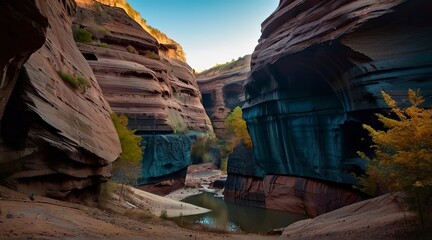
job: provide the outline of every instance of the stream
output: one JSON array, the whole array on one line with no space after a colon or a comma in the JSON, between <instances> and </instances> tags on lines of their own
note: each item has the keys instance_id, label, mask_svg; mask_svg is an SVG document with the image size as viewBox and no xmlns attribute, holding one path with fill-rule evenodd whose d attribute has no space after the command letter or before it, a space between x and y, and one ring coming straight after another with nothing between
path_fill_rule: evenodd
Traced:
<instances>
[{"instance_id":1,"label":"stream","mask_svg":"<svg viewBox=\"0 0 432 240\"><path fill-rule=\"evenodd\" d=\"M291 213L283 211L240 205L224 201L222 198L216 197L211 193L204 192L200 194L188 197L181 201L213 210L211 212L199 215L185 216L172 219L180 226L202 226L202 229L217 231L240 232L264 234L273 229L285 227L299 220L307 219L308 216Z\"/></svg>"}]
</instances>

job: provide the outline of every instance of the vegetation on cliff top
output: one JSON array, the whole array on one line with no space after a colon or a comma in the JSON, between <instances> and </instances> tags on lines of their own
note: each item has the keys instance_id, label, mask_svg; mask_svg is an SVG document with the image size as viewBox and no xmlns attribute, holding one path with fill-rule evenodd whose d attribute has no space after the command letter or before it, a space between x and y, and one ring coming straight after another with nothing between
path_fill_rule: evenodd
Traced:
<instances>
[{"instance_id":1,"label":"vegetation on cliff top","mask_svg":"<svg viewBox=\"0 0 432 240\"><path fill-rule=\"evenodd\" d=\"M99 2L112 6L119 7L125 10L127 14L139 24L143 27L143 29L150 33L154 38L156 38L159 43L168 44L172 44L176 46L176 53L175 57L184 62L186 61L185 54L181 46L176 42L165 34L163 33L159 30L148 25L147 24L146 20L142 18L138 12L131 7L129 3L128 4L126 0L96 0Z\"/></svg>"},{"instance_id":2,"label":"vegetation on cliff top","mask_svg":"<svg viewBox=\"0 0 432 240\"><path fill-rule=\"evenodd\" d=\"M419 93L410 89L408 92L410 106L403 108L398 107L396 101L391 98L392 97L383 91L382 94L387 104L391 109L391 117L380 114L376 114L380 122L384 125L385 131L375 129L367 124L362 125L368 132L374 144L370 147L374 149L375 155L372 159L367 157L364 153L359 152L360 156L368 160L367 176L360 179L365 191L371 194L390 191L402 191L406 192L420 216L422 229L424 225L424 219L425 209L432 195L432 176L431 172L432 166L432 109L427 109L421 107L425 100Z\"/></svg>"},{"instance_id":3,"label":"vegetation on cliff top","mask_svg":"<svg viewBox=\"0 0 432 240\"><path fill-rule=\"evenodd\" d=\"M213 72L221 72L230 70L245 66L246 64L249 65L250 63L250 59L251 55L246 55L242 57L239 57L237 60L233 59L232 60L225 63L219 64L216 65L210 68L198 73L197 76L203 76Z\"/></svg>"}]
</instances>

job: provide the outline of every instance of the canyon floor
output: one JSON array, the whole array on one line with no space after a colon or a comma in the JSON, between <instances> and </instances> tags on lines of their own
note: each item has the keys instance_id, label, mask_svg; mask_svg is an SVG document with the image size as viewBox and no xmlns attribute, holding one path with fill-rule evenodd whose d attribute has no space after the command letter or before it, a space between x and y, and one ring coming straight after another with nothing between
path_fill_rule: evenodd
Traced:
<instances>
[{"instance_id":1,"label":"canyon floor","mask_svg":"<svg viewBox=\"0 0 432 240\"><path fill-rule=\"evenodd\" d=\"M142 209L131 208L124 204L120 205L111 204L107 201L101 201L100 207L90 207L74 203L61 201L36 195L32 199L26 194L17 192L0 185L0 239L145 239L246 239L250 240L261 239L274 239L281 236L270 236L247 234L237 234L221 232L211 232L199 225L192 225L181 228L173 222L155 216L155 211L149 210L163 207L168 211L176 211L175 203L170 203L171 199L179 199L208 190L207 185L216 179L224 178L224 174L208 165L190 167L186 183L189 187L177 190L170 195L168 200L162 200L137 194L141 203L146 203ZM428 239L432 233L430 224L427 224L427 234L419 238L415 232L415 213L401 209L399 194L391 194L361 202L324 214L316 218L302 221L292 224L283 231L282 238L287 239L319 239L323 240L338 239ZM428 223L432 216L428 216Z\"/></svg>"},{"instance_id":2,"label":"canyon floor","mask_svg":"<svg viewBox=\"0 0 432 240\"><path fill-rule=\"evenodd\" d=\"M196 230L191 230L178 227L175 223L156 217L136 212L130 212L127 214L118 214L98 208L85 206L68 202L60 201L40 196L35 196L33 201L25 194L14 191L0 185L0 239L112 239L229 239L273 239L273 236L248 235L206 232L199 229L199 227L195 226Z\"/></svg>"}]
</instances>

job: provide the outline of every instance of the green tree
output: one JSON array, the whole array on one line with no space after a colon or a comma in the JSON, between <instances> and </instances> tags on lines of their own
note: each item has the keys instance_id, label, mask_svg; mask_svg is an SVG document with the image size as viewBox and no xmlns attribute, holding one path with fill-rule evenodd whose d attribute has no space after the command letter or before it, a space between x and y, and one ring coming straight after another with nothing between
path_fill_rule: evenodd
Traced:
<instances>
[{"instance_id":1,"label":"green tree","mask_svg":"<svg viewBox=\"0 0 432 240\"><path fill-rule=\"evenodd\" d=\"M136 130L131 130L127 128L128 122L128 118L124 115L118 115L115 113L111 113L111 117L119 137L119 139L121 144L122 152L119 158L113 164L113 179L120 182L122 186L120 197L121 198L122 196L124 184L135 184L140 172L140 165L142 158L141 137L134 134Z\"/></svg>"},{"instance_id":2,"label":"green tree","mask_svg":"<svg viewBox=\"0 0 432 240\"><path fill-rule=\"evenodd\" d=\"M424 218L425 208L431 196L432 189L432 110L421 107L425 100L418 92L409 89L408 93L410 106L403 108L398 107L396 101L392 99L390 95L382 91L383 98L391 109L391 116L386 116L377 113L378 120L384 125L385 130L378 130L368 125L364 124L363 126L368 132L374 144L370 147L374 149L374 156L371 160L364 153L358 152L361 156L369 161L367 172L368 177L361 178L361 182L368 193L376 194L378 190L381 191L404 191L413 202L413 205L417 210L420 216L422 230L424 227Z\"/></svg>"},{"instance_id":3,"label":"green tree","mask_svg":"<svg viewBox=\"0 0 432 240\"><path fill-rule=\"evenodd\" d=\"M240 144L245 144L248 148L252 148L252 142L249 134L247 129L246 122L242 117L242 110L238 105L226 118L224 124L225 122L225 128L228 133L229 136L227 150L225 151L231 152L234 147Z\"/></svg>"}]
</instances>

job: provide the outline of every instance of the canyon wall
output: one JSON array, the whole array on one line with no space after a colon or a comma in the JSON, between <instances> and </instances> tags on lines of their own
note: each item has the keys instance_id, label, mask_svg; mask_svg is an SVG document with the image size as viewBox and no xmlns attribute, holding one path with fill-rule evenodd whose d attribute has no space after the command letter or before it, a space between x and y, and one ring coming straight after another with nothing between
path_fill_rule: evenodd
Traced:
<instances>
[{"instance_id":1,"label":"canyon wall","mask_svg":"<svg viewBox=\"0 0 432 240\"><path fill-rule=\"evenodd\" d=\"M162 52L161 54L167 57L177 59L183 62L186 62L186 55L182 47L182 46L162 32L152 27L147 24L146 20L141 17L140 13L133 9L127 1L128 0L98 0L96 1L105 4L109 6L121 8L147 32L155 38L167 51Z\"/></svg>"},{"instance_id":2,"label":"canyon wall","mask_svg":"<svg viewBox=\"0 0 432 240\"><path fill-rule=\"evenodd\" d=\"M6 37L14 37L10 45L4 47L18 56L8 61L11 66L6 68L5 76L18 75L16 86L8 90L13 92L8 99L1 121L0 161L5 170L3 182L9 186L22 192L38 194L64 199L85 201L89 198L94 201L97 196L99 183L107 180L110 176L111 163L118 158L121 151L118 137L109 114L111 110L103 95L90 67L76 46L72 36L72 18L75 13L75 2L68 0L56 1L28 1L17 3L2 2L2 11L5 4L13 7L7 9L8 14L2 15L1 20L14 28L3 35ZM79 77L86 83L85 87L77 88L60 76L70 75L70 79ZM43 46L32 55L20 70L14 60L24 62L26 57L43 44ZM18 34L10 34L14 31Z\"/></svg>"},{"instance_id":3,"label":"canyon wall","mask_svg":"<svg viewBox=\"0 0 432 240\"><path fill-rule=\"evenodd\" d=\"M250 64L251 56L247 55L239 58L237 60L216 66L210 69L204 71L196 75L198 85L202 95L203 104L212 123L215 133L218 138L226 138L224 123L225 117L237 106L242 106L245 98L243 84L249 76L250 70Z\"/></svg>"},{"instance_id":4,"label":"canyon wall","mask_svg":"<svg viewBox=\"0 0 432 240\"><path fill-rule=\"evenodd\" d=\"M194 135L184 135L185 132L212 132L211 122L206 114L201 101L201 95L192 70L184 61L170 55L170 48L161 43L145 30L121 8L108 6L101 3L89 0L77 0L78 7L74 25L75 34L86 34L91 37L85 41L78 39L77 45L93 70L94 74L102 89L104 95L114 112L127 115L129 122L129 128L133 129L144 138L142 144L144 148L141 176L138 181L139 185L156 184L164 180L183 181L186 173L186 169L191 163L190 150ZM140 188L146 189L144 185ZM154 189L151 185L147 187Z\"/></svg>"},{"instance_id":5,"label":"canyon wall","mask_svg":"<svg viewBox=\"0 0 432 240\"><path fill-rule=\"evenodd\" d=\"M360 150L370 154L370 141L366 131L362 129L362 122L379 128L375 114L388 111L380 92L384 90L400 102L407 97L407 88L420 89L430 105L432 68L432 30L430 13L432 5L423 0L404 1L400 0L378 1L349 0L343 1L293 1L281 0L275 12L263 22L261 39L252 56L251 75L245 83L246 100L242 110L253 142L254 152L251 158L228 169L229 175L225 192L226 199L233 201L255 201L257 205L291 211L288 199L280 205L277 199L285 198L290 199L297 198L302 212L314 216L359 200L361 196L351 191L350 186L357 183L354 176L363 173L366 162L356 154ZM334 191L341 195L337 204L325 204L332 201ZM248 165L243 168L237 165Z\"/></svg>"}]
</instances>

